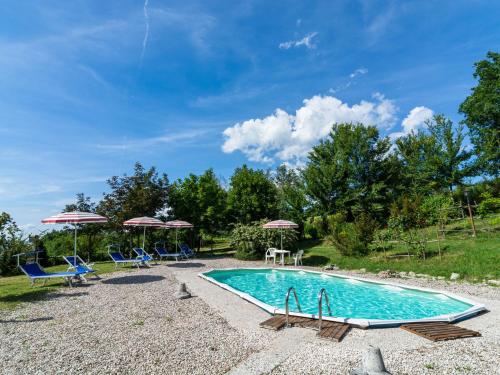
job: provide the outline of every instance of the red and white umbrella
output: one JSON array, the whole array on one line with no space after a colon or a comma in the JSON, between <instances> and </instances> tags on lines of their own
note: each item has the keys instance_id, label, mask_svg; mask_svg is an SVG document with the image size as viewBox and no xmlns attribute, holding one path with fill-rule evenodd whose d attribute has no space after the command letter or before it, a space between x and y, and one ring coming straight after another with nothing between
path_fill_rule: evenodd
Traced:
<instances>
[{"instance_id":1,"label":"red and white umbrella","mask_svg":"<svg viewBox=\"0 0 500 375\"><path fill-rule=\"evenodd\" d=\"M283 250L283 235L282 230L285 229L293 229L298 228L298 224L295 223L291 221L283 220L276 220L267 223L263 225L263 228L268 229L280 229L281 235L281 250Z\"/></svg>"},{"instance_id":2,"label":"red and white umbrella","mask_svg":"<svg viewBox=\"0 0 500 375\"><path fill-rule=\"evenodd\" d=\"M74 224L74 255L75 265L76 267L77 245L77 224L96 223L104 223L108 221L105 217L93 213L83 212L66 212L51 216L42 220L42 224Z\"/></svg>"},{"instance_id":3,"label":"red and white umbrella","mask_svg":"<svg viewBox=\"0 0 500 375\"><path fill-rule=\"evenodd\" d=\"M169 221L165 223L165 226L168 228L175 228L176 230L176 250L178 246L178 239L177 241L178 235L178 229L187 228L191 228L195 227L190 223L185 221L179 220L172 220L174 221Z\"/></svg>"},{"instance_id":4,"label":"red and white umbrella","mask_svg":"<svg viewBox=\"0 0 500 375\"><path fill-rule=\"evenodd\" d=\"M149 217L138 217L125 221L122 225L129 226L140 226L144 227L143 236L143 242L142 247L144 251L145 249L145 237L146 227L164 227L165 223L158 219Z\"/></svg>"}]
</instances>

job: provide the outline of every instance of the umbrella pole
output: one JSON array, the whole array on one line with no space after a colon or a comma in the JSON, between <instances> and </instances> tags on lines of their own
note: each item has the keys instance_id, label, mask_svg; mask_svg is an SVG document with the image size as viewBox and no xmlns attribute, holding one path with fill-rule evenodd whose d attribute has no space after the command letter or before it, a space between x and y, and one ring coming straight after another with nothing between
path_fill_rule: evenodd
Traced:
<instances>
[{"instance_id":1,"label":"umbrella pole","mask_svg":"<svg viewBox=\"0 0 500 375\"><path fill-rule=\"evenodd\" d=\"M77 261L76 262L77 251L77 224L74 224L74 263L75 269L76 271L76 267Z\"/></svg>"},{"instance_id":2,"label":"umbrella pole","mask_svg":"<svg viewBox=\"0 0 500 375\"><path fill-rule=\"evenodd\" d=\"M280 228L281 240L281 250L283 250L283 230L284 229Z\"/></svg>"},{"instance_id":3,"label":"umbrella pole","mask_svg":"<svg viewBox=\"0 0 500 375\"><path fill-rule=\"evenodd\" d=\"M178 249L178 228L176 228L176 248L175 250L177 253Z\"/></svg>"},{"instance_id":4,"label":"umbrella pole","mask_svg":"<svg viewBox=\"0 0 500 375\"><path fill-rule=\"evenodd\" d=\"M142 248L145 252L145 240L146 226L144 226L143 235L143 241Z\"/></svg>"}]
</instances>

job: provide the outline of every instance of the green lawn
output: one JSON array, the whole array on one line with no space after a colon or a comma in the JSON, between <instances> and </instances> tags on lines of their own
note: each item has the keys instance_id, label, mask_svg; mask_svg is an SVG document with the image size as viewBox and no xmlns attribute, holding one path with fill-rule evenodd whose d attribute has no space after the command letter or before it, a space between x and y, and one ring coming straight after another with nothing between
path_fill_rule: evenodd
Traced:
<instances>
[{"instance_id":1,"label":"green lawn","mask_svg":"<svg viewBox=\"0 0 500 375\"><path fill-rule=\"evenodd\" d=\"M457 272L469 281L480 281L484 278L489 279L500 279L500 236L496 234L481 234L476 238L471 237L461 238L454 236L450 236L440 243L442 254L440 259L438 252L437 243L429 243L429 253L426 260L404 256L406 249L403 245L395 245L387 251L386 256L380 250L363 257L344 257L334 247L318 241L312 241L304 242L301 247L305 249L304 265L321 266L328 264L335 264L344 269L357 269L364 268L368 271L375 272L388 269L398 271L410 271L432 275L449 277L452 272Z\"/></svg>"},{"instance_id":2,"label":"green lawn","mask_svg":"<svg viewBox=\"0 0 500 375\"><path fill-rule=\"evenodd\" d=\"M48 281L44 287L43 281L38 280L35 285L36 286L32 288L29 280L24 274L22 275L7 277L0 277L0 310L8 309L12 309L23 302L28 302L38 300L42 298L48 292L56 290L64 285L64 281L61 279L52 279ZM117 271L116 270L113 262L100 262L95 264L95 268L98 270L98 274L108 273ZM66 271L68 266L63 265L51 267L46 268L47 272ZM118 271L123 270L130 270L130 268L118 268Z\"/></svg>"}]
</instances>

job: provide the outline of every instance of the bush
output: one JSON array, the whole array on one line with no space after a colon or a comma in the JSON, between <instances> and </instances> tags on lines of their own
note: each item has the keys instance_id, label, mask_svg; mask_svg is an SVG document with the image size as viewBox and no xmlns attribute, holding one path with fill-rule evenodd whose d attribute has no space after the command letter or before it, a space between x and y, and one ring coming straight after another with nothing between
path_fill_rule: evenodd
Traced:
<instances>
[{"instance_id":1,"label":"bush","mask_svg":"<svg viewBox=\"0 0 500 375\"><path fill-rule=\"evenodd\" d=\"M481 194L482 201L478 204L477 211L479 215L484 216L493 213L498 213L500 210L500 198L496 197L495 197L489 192L485 192Z\"/></svg>"},{"instance_id":2,"label":"bush","mask_svg":"<svg viewBox=\"0 0 500 375\"><path fill-rule=\"evenodd\" d=\"M369 245L373 240L374 233L378 226L377 222L369 215L365 213L360 214L353 223L346 223L344 214L337 214L328 216L328 221L331 234L327 237L342 255L351 256L362 256L368 254L369 250Z\"/></svg>"},{"instance_id":3,"label":"bush","mask_svg":"<svg viewBox=\"0 0 500 375\"><path fill-rule=\"evenodd\" d=\"M265 253L268 248L273 247L280 248L281 231L277 229L265 229L261 226L267 221L258 221L248 225L237 224L231 233L231 245L236 251L235 258L243 260L252 260L264 258ZM283 236L283 248L290 250L296 248L297 234L295 230L286 229L282 230Z\"/></svg>"},{"instance_id":4,"label":"bush","mask_svg":"<svg viewBox=\"0 0 500 375\"><path fill-rule=\"evenodd\" d=\"M453 198L448 194L434 194L424 198L420 207L421 215L425 220L427 225L434 225L438 223L445 223L451 218L455 218L460 216L460 208L454 204Z\"/></svg>"},{"instance_id":5,"label":"bush","mask_svg":"<svg viewBox=\"0 0 500 375\"><path fill-rule=\"evenodd\" d=\"M16 266L16 260L13 256L16 254L24 252L29 249L29 244L21 236L21 232L16 224L8 214L3 211L0 215L0 275L4 276L7 275L17 273Z\"/></svg>"}]
</instances>

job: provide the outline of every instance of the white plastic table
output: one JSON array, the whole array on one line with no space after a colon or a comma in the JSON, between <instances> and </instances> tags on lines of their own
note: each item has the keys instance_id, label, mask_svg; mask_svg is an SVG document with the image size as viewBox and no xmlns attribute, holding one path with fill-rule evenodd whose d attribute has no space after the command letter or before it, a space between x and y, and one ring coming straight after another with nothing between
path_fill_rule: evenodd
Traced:
<instances>
[{"instance_id":1,"label":"white plastic table","mask_svg":"<svg viewBox=\"0 0 500 375\"><path fill-rule=\"evenodd\" d=\"M276 255L277 254L280 254L280 260L279 264L283 265L284 267L285 261L284 263L284 258L285 254L288 254L289 259L290 258L290 254L291 252L287 250L280 250L278 249L274 251Z\"/></svg>"}]
</instances>

